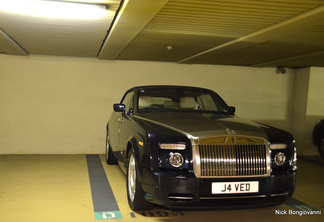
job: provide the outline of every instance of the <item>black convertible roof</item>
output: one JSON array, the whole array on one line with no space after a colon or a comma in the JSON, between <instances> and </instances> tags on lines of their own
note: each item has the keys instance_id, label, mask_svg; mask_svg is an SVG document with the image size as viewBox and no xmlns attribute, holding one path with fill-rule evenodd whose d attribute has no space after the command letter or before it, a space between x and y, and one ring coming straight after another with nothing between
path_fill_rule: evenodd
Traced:
<instances>
[{"instance_id":1,"label":"black convertible roof","mask_svg":"<svg viewBox=\"0 0 324 222\"><path fill-rule=\"evenodd\" d=\"M186 88L191 89L189 88L195 89L199 89L212 91L210 89L202 88L203 87L188 86L172 85L145 85L143 86L136 86L127 90L125 94L127 94L129 92L134 91L138 89L153 88Z\"/></svg>"}]
</instances>

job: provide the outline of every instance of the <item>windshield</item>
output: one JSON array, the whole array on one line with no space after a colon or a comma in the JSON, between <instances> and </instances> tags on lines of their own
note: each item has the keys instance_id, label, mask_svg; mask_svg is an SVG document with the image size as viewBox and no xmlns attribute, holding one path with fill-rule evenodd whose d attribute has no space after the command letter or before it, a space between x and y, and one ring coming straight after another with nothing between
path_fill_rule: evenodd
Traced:
<instances>
[{"instance_id":1,"label":"windshield","mask_svg":"<svg viewBox=\"0 0 324 222\"><path fill-rule=\"evenodd\" d=\"M197 88L175 87L176 88L168 87L162 88L152 88L142 89L138 91L138 99L137 103L139 112L171 112L169 111L178 112L216 112L229 113L229 109L225 102L215 93L213 91L202 89Z\"/></svg>"}]
</instances>

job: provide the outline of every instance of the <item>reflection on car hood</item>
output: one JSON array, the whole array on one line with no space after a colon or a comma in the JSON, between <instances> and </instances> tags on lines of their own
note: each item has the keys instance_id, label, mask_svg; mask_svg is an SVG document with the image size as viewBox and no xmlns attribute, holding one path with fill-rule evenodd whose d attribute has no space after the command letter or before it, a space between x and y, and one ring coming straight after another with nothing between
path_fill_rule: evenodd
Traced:
<instances>
[{"instance_id":1,"label":"reflection on car hood","mask_svg":"<svg viewBox=\"0 0 324 222\"><path fill-rule=\"evenodd\" d=\"M235 116L222 114L193 113L147 113L134 116L150 124L158 124L163 126L186 134L190 136L198 138L205 137L211 137L223 135L234 135L253 136L262 138L267 139L267 135L262 128L261 125L254 122L245 120Z\"/></svg>"}]
</instances>

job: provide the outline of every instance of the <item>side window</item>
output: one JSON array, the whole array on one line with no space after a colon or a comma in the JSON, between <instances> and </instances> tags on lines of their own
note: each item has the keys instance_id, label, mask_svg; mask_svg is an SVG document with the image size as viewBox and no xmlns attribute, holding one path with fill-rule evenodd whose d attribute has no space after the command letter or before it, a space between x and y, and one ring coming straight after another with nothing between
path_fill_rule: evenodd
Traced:
<instances>
[{"instance_id":1,"label":"side window","mask_svg":"<svg viewBox=\"0 0 324 222\"><path fill-rule=\"evenodd\" d=\"M204 94L206 95L201 95L197 97L197 101L200 107L200 109L210 111L218 111L218 109L214 101L213 102L213 98L209 95L211 94Z\"/></svg>"},{"instance_id":2,"label":"side window","mask_svg":"<svg viewBox=\"0 0 324 222\"><path fill-rule=\"evenodd\" d=\"M126 113L129 113L130 109L134 108L133 107L133 94L135 93L131 92L127 94L124 98L122 102L122 104L124 104L126 108Z\"/></svg>"}]
</instances>

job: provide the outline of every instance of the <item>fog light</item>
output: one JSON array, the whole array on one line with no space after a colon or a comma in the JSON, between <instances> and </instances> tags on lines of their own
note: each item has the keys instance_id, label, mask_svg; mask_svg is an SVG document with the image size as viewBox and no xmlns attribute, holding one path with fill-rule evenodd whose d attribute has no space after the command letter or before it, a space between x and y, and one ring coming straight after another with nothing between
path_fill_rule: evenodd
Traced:
<instances>
[{"instance_id":1,"label":"fog light","mask_svg":"<svg viewBox=\"0 0 324 222\"><path fill-rule=\"evenodd\" d=\"M281 152L278 152L275 156L274 160L275 160L276 165L280 166L284 165L284 164L286 160L285 154Z\"/></svg>"},{"instance_id":2,"label":"fog light","mask_svg":"<svg viewBox=\"0 0 324 222\"><path fill-rule=\"evenodd\" d=\"M184 160L183 156L179 153L170 153L169 162L172 165L170 166L177 167L181 167L183 165L184 161Z\"/></svg>"},{"instance_id":3,"label":"fog light","mask_svg":"<svg viewBox=\"0 0 324 222\"><path fill-rule=\"evenodd\" d=\"M289 164L290 162L290 166L292 166L293 170L297 170L297 151L295 146L294 150L293 157L290 161Z\"/></svg>"}]
</instances>

